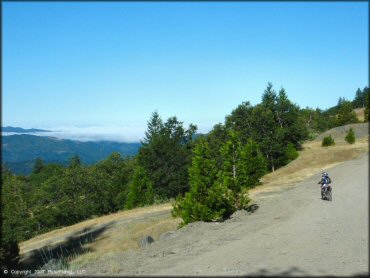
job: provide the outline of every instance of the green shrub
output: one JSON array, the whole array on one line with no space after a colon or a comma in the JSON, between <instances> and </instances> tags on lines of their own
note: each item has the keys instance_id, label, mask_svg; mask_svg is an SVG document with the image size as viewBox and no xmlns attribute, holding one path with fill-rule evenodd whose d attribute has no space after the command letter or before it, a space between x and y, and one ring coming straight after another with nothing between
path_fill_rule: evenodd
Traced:
<instances>
[{"instance_id":1,"label":"green shrub","mask_svg":"<svg viewBox=\"0 0 370 278\"><path fill-rule=\"evenodd\" d=\"M323 138L322 145L323 147L328 146L336 145L335 144L335 142L331 135L328 136Z\"/></svg>"},{"instance_id":2,"label":"green shrub","mask_svg":"<svg viewBox=\"0 0 370 278\"><path fill-rule=\"evenodd\" d=\"M317 138L318 134L317 132L309 132L308 136L308 140L311 141L312 141Z\"/></svg>"},{"instance_id":3,"label":"green shrub","mask_svg":"<svg viewBox=\"0 0 370 278\"><path fill-rule=\"evenodd\" d=\"M125 209L131 209L137 207L146 205L153 204L154 200L153 185L149 179L146 172L142 167L138 166L135 170L134 175L133 173L133 178L129 185L129 191L127 196L127 200L125 205Z\"/></svg>"},{"instance_id":4,"label":"green shrub","mask_svg":"<svg viewBox=\"0 0 370 278\"><path fill-rule=\"evenodd\" d=\"M346 133L345 140L350 144L354 144L355 142L355 133L353 129L351 127L347 132L346 130L347 135Z\"/></svg>"},{"instance_id":5,"label":"green shrub","mask_svg":"<svg viewBox=\"0 0 370 278\"><path fill-rule=\"evenodd\" d=\"M298 153L298 152L292 143L288 143L287 147L285 151L286 161L287 159L286 163L288 163L292 161L297 158L299 154Z\"/></svg>"}]
</instances>

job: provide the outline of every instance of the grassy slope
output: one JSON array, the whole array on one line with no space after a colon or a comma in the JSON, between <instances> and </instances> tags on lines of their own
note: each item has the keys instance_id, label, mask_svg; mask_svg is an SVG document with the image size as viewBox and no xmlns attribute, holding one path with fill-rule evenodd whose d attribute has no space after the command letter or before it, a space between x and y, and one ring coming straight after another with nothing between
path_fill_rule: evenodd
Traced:
<instances>
[{"instance_id":1,"label":"grassy slope","mask_svg":"<svg viewBox=\"0 0 370 278\"><path fill-rule=\"evenodd\" d=\"M89 220L67 227L49 232L31 239L20 244L20 253L24 254L31 250L45 246L54 245L71 235L81 234L86 228L96 228L102 225L115 224L94 241L86 245L94 249L93 251L73 257L69 265L73 268L78 268L87 262L96 261L104 257L107 258L112 254L134 249L139 248L139 240L144 236L149 234L156 240L162 234L168 231L175 230L180 220L172 218L170 212L172 207L170 202L165 204L155 205L121 212ZM320 179L319 173L324 170L329 171L330 168L340 163L357 157L368 151L368 139L367 124L357 124L355 132L364 136L357 138L356 144L350 145L344 141L345 131L347 129L337 128L327 132L332 133L336 142L335 146L322 148L320 138L313 141L307 142L303 145L303 150L299 152L299 157L288 165L276 171L265 176L262 180L262 185L250 191L250 196L255 200L275 191L286 187L293 186L308 177L317 174ZM112 271L114 274L114 266L112 266Z\"/></svg>"},{"instance_id":2,"label":"grassy slope","mask_svg":"<svg viewBox=\"0 0 370 278\"><path fill-rule=\"evenodd\" d=\"M358 109L354 109L354 110L359 121L363 122L365 117L365 112L364 108L356 108Z\"/></svg>"}]
</instances>

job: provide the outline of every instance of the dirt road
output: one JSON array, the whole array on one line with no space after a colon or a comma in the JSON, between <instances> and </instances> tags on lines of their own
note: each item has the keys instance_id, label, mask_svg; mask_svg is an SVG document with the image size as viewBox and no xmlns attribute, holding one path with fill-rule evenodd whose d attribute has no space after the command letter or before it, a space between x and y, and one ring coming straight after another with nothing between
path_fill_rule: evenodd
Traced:
<instances>
[{"instance_id":1,"label":"dirt road","mask_svg":"<svg viewBox=\"0 0 370 278\"><path fill-rule=\"evenodd\" d=\"M102 261L83 266L89 275L105 275L109 274L122 275L302 275L364 275L369 273L368 252L369 239L368 206L368 154L336 166L329 171L333 184L333 202L323 201L320 197L320 189L317 183L320 177L320 173L303 181L294 187L278 192L257 195L254 200L260 208L252 214L242 211L237 212L232 218L222 223L209 223L197 222L165 235L161 239L140 250L117 254Z\"/></svg>"}]
</instances>

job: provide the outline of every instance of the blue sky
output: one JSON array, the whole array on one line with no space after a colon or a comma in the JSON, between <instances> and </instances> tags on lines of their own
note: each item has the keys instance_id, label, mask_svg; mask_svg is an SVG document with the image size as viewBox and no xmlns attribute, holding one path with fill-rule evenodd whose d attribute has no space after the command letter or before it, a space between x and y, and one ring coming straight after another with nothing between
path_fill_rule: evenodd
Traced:
<instances>
[{"instance_id":1,"label":"blue sky","mask_svg":"<svg viewBox=\"0 0 370 278\"><path fill-rule=\"evenodd\" d=\"M267 82L272 82L277 91L284 86L289 98L301 107L327 108L336 104L339 97L353 99L356 89L368 86L368 2L335 2L331 3L311 2L231 2L173 2L136 3L128 2L53 2L3 2L3 63L2 120L4 125L53 129L70 132L115 134L122 140L130 141L142 139L150 114L156 109L163 119L176 115L186 126L190 123L196 124L201 132L207 132L242 102L249 101L253 104L259 103Z\"/></svg>"}]
</instances>

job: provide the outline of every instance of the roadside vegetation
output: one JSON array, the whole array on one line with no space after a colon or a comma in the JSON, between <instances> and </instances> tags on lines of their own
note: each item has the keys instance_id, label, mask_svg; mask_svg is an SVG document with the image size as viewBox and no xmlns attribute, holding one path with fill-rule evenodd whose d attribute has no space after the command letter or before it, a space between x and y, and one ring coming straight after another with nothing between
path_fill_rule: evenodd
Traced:
<instances>
[{"instance_id":1,"label":"roadside vegetation","mask_svg":"<svg viewBox=\"0 0 370 278\"><path fill-rule=\"evenodd\" d=\"M5 165L2 165L2 223L0 252L1 268L14 268L17 264L19 250L17 243L55 229L74 224L81 221L123 210L148 205L162 203L174 199L173 215L181 218L185 224L195 221L216 221L226 218L236 210L248 207L250 199L247 191L260 184L262 176L273 172L297 158L303 142L332 127L359 122L352 108L365 108L365 121L368 120L369 94L368 88L357 91L353 102L340 98L337 106L324 111L319 109L306 108L302 109L290 101L284 89L276 92L270 82L262 96L261 103L253 106L246 100L225 117L225 122L215 125L208 134L196 134L197 127L191 124L186 128L175 116L163 121L156 110L149 120L145 138L137 155L123 158L117 153L113 153L105 159L93 165L84 165L78 156L73 156L67 166L56 164L45 164L41 158L36 161L31 176L17 176L10 172Z\"/></svg>"},{"instance_id":2,"label":"roadside vegetation","mask_svg":"<svg viewBox=\"0 0 370 278\"><path fill-rule=\"evenodd\" d=\"M333 146L335 145L335 142L331 135L324 137L322 143L322 147Z\"/></svg>"},{"instance_id":3,"label":"roadside vegetation","mask_svg":"<svg viewBox=\"0 0 370 278\"><path fill-rule=\"evenodd\" d=\"M351 127L350 129L346 131L346 133L345 140L350 144L354 144L356 139L355 137L355 133L353 129Z\"/></svg>"}]
</instances>

